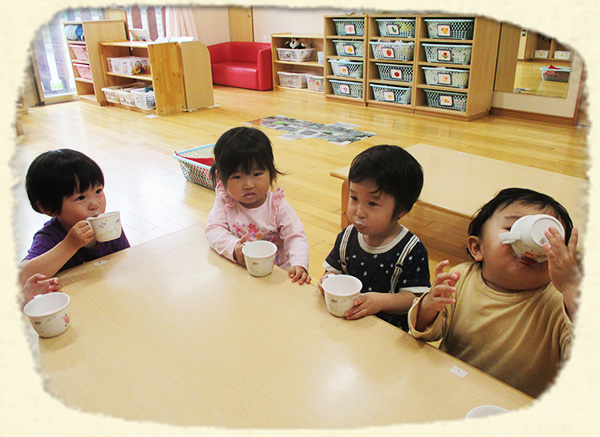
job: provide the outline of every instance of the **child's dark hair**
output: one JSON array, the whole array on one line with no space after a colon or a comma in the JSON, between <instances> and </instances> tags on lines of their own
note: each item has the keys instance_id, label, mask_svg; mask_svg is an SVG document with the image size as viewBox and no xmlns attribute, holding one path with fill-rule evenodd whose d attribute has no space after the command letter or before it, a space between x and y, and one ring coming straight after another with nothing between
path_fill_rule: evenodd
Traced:
<instances>
[{"instance_id":1,"label":"child's dark hair","mask_svg":"<svg viewBox=\"0 0 600 437\"><path fill-rule=\"evenodd\" d=\"M25 180L26 190L31 206L36 212L52 214L60 214L62 208L63 200L75 193L82 192L97 185L104 185L104 178L101 169L91 158L80 152L69 149L58 149L43 153L35 158L29 167Z\"/></svg>"},{"instance_id":2,"label":"child's dark hair","mask_svg":"<svg viewBox=\"0 0 600 437\"><path fill-rule=\"evenodd\" d=\"M568 244L573 227L572 221L567 210L558 202L554 198L536 191L524 188L507 188L498 192L494 198L480 208L478 212L473 217L469 225L468 232L469 236L481 236L482 230L485 223L495 212L515 203L519 203L525 205L535 205L544 208L550 208L562 223L565 229L565 242Z\"/></svg>"},{"instance_id":3,"label":"child's dark hair","mask_svg":"<svg viewBox=\"0 0 600 437\"><path fill-rule=\"evenodd\" d=\"M216 186L216 181L220 178L226 187L227 181L231 175L239 171L248 174L255 168L268 171L270 176L270 182L273 183L281 172L275 168L272 146L269 138L259 129L247 127L237 127L229 130L222 134L214 146L214 155L215 159L210 171L210 175L213 182Z\"/></svg>"},{"instance_id":4,"label":"child's dark hair","mask_svg":"<svg viewBox=\"0 0 600 437\"><path fill-rule=\"evenodd\" d=\"M413 156L401 147L390 145L379 145L368 148L355 157L351 164L349 172L349 182L356 183L368 180L372 181L378 186L379 190L394 197L395 201L394 215L410 211L421 193L424 178L421 166Z\"/></svg>"}]
</instances>

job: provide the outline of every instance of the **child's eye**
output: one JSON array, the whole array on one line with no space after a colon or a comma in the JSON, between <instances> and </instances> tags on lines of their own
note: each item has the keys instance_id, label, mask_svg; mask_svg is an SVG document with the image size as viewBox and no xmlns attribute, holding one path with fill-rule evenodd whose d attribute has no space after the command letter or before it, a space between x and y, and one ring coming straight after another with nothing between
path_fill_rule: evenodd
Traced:
<instances>
[{"instance_id":1,"label":"child's eye","mask_svg":"<svg viewBox=\"0 0 600 437\"><path fill-rule=\"evenodd\" d=\"M85 198L85 197L82 193L82 195L80 195L74 200L79 201L86 199Z\"/></svg>"},{"instance_id":2,"label":"child's eye","mask_svg":"<svg viewBox=\"0 0 600 437\"><path fill-rule=\"evenodd\" d=\"M358 200L356 196L350 196L350 199L355 202Z\"/></svg>"},{"instance_id":3,"label":"child's eye","mask_svg":"<svg viewBox=\"0 0 600 437\"><path fill-rule=\"evenodd\" d=\"M254 173L254 177L259 177L263 175L264 173L263 171L259 171Z\"/></svg>"},{"instance_id":4,"label":"child's eye","mask_svg":"<svg viewBox=\"0 0 600 437\"><path fill-rule=\"evenodd\" d=\"M369 202L369 206L377 206L379 205L375 202Z\"/></svg>"},{"instance_id":5,"label":"child's eye","mask_svg":"<svg viewBox=\"0 0 600 437\"><path fill-rule=\"evenodd\" d=\"M103 192L103 187L99 187L101 188L96 189L96 194L99 194Z\"/></svg>"},{"instance_id":6,"label":"child's eye","mask_svg":"<svg viewBox=\"0 0 600 437\"><path fill-rule=\"evenodd\" d=\"M233 175L228 179L239 179L242 177L239 175Z\"/></svg>"}]
</instances>

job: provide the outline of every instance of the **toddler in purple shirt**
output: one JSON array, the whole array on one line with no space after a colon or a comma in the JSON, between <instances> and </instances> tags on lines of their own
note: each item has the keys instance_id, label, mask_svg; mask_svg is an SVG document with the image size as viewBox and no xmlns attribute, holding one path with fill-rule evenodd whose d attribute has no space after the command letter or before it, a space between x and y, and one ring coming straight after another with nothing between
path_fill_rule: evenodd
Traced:
<instances>
[{"instance_id":1,"label":"toddler in purple shirt","mask_svg":"<svg viewBox=\"0 0 600 437\"><path fill-rule=\"evenodd\" d=\"M85 219L105 212L106 204L103 173L99 167L91 158L80 152L68 149L59 149L46 152L36 157L29 167L26 177L26 190L31 205L35 211L53 217L34 235L31 247L19 267L19 280L22 286L33 274L40 274L51 277L60 271L104 256L126 248L130 245L123 231L119 239L106 242L96 242L93 231Z\"/></svg>"}]
</instances>

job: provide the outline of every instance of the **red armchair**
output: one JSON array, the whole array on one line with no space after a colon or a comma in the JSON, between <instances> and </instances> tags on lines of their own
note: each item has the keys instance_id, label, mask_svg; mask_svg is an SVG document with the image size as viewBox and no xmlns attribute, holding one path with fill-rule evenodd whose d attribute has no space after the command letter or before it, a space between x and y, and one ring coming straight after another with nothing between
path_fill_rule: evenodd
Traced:
<instances>
[{"instance_id":1,"label":"red armchair","mask_svg":"<svg viewBox=\"0 0 600 437\"><path fill-rule=\"evenodd\" d=\"M211 45L207 47L210 53L213 84L259 90L272 90L271 44L254 42L235 41Z\"/></svg>"}]
</instances>

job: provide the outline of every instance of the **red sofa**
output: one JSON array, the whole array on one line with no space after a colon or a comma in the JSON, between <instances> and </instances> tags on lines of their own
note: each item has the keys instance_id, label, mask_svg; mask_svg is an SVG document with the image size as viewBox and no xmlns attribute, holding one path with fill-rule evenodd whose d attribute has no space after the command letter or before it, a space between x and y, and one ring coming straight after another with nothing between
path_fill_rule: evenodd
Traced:
<instances>
[{"instance_id":1,"label":"red sofa","mask_svg":"<svg viewBox=\"0 0 600 437\"><path fill-rule=\"evenodd\" d=\"M254 42L234 41L207 46L210 54L213 84L258 90L272 90L271 44Z\"/></svg>"}]
</instances>

